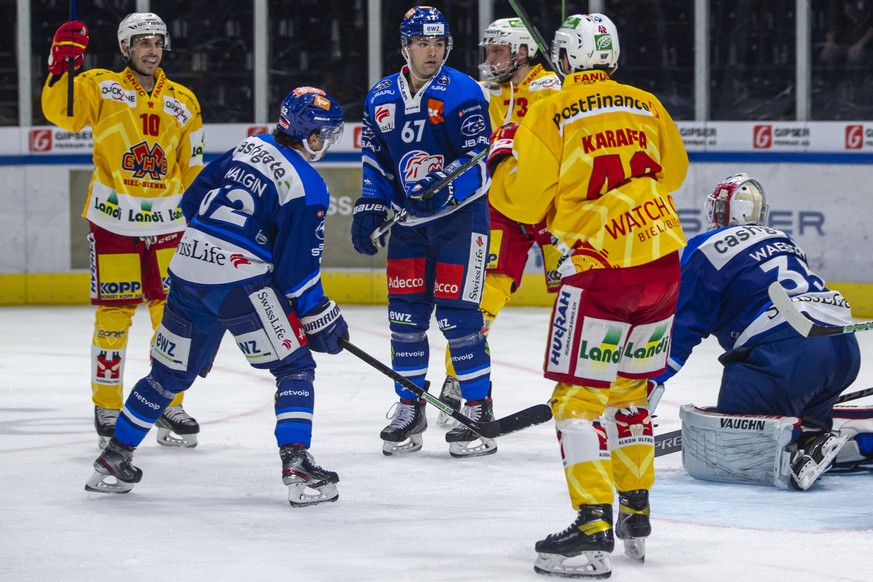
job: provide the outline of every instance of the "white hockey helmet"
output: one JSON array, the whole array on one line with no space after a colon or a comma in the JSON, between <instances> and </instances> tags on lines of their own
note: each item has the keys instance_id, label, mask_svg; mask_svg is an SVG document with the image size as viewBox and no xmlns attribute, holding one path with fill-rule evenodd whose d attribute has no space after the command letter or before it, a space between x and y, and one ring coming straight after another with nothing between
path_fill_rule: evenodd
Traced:
<instances>
[{"instance_id":1,"label":"white hockey helmet","mask_svg":"<svg viewBox=\"0 0 873 582\"><path fill-rule=\"evenodd\" d=\"M727 226L748 225L765 225L769 209L766 203L762 186L758 181L751 178L745 173L738 173L727 178L718 184L708 196L705 202L705 209L709 230Z\"/></svg>"},{"instance_id":2,"label":"white hockey helmet","mask_svg":"<svg viewBox=\"0 0 873 582\"><path fill-rule=\"evenodd\" d=\"M119 45L122 53L130 47L130 42L134 36L145 35L159 35L163 37L164 45L162 50L171 51L170 38L166 24L159 16L150 12L146 13L132 13L127 15L120 23L117 34Z\"/></svg>"},{"instance_id":3,"label":"white hockey helmet","mask_svg":"<svg viewBox=\"0 0 873 582\"><path fill-rule=\"evenodd\" d=\"M506 82L522 64L517 61L519 48L524 45L527 49L527 62L531 61L537 54L538 48L532 36L520 18L503 18L495 21L486 28L483 34L483 38L479 45L481 49L481 63L478 67L483 80L501 83ZM487 62L487 49L488 45L504 45L510 48L510 61L501 68L502 63L497 65Z\"/></svg>"},{"instance_id":4,"label":"white hockey helmet","mask_svg":"<svg viewBox=\"0 0 873 582\"><path fill-rule=\"evenodd\" d=\"M562 57L566 54L571 72L603 68L610 76L617 70L620 51L619 39L615 25L609 18L602 14L574 14L565 19L560 28L556 31L552 45L552 60L558 67L562 67Z\"/></svg>"}]
</instances>

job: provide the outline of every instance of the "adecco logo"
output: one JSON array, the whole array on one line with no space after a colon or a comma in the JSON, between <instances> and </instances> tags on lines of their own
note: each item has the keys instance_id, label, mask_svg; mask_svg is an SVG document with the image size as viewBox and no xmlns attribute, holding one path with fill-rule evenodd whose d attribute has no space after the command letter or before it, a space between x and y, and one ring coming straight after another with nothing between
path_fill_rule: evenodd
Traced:
<instances>
[{"instance_id":1,"label":"adecco logo","mask_svg":"<svg viewBox=\"0 0 873 582\"><path fill-rule=\"evenodd\" d=\"M29 138L29 151L34 152L46 152L51 151L53 142L51 129L35 129L30 131Z\"/></svg>"},{"instance_id":2,"label":"adecco logo","mask_svg":"<svg viewBox=\"0 0 873 582\"><path fill-rule=\"evenodd\" d=\"M358 150L362 149L362 136L363 126L355 126L353 132L353 147Z\"/></svg>"},{"instance_id":3,"label":"adecco logo","mask_svg":"<svg viewBox=\"0 0 873 582\"><path fill-rule=\"evenodd\" d=\"M753 131L753 148L758 149L764 149L772 147L773 141L773 132L772 125L766 124L768 125L755 125Z\"/></svg>"},{"instance_id":4,"label":"adecco logo","mask_svg":"<svg viewBox=\"0 0 873 582\"><path fill-rule=\"evenodd\" d=\"M260 126L250 126L247 130L246 136L248 137L261 134L269 133L270 129L266 126L258 125Z\"/></svg>"},{"instance_id":5,"label":"adecco logo","mask_svg":"<svg viewBox=\"0 0 873 582\"><path fill-rule=\"evenodd\" d=\"M864 142L864 125L850 124L845 127L845 149L861 149Z\"/></svg>"}]
</instances>

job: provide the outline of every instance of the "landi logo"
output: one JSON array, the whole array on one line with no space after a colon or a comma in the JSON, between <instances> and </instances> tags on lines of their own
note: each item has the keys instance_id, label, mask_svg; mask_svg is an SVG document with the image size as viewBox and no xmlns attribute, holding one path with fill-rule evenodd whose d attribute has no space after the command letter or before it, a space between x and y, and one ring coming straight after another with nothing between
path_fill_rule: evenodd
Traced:
<instances>
[{"instance_id":1,"label":"landi logo","mask_svg":"<svg viewBox=\"0 0 873 582\"><path fill-rule=\"evenodd\" d=\"M52 129L35 129L30 131L29 140L29 150L32 152L47 152L52 150Z\"/></svg>"},{"instance_id":2,"label":"landi logo","mask_svg":"<svg viewBox=\"0 0 873 582\"><path fill-rule=\"evenodd\" d=\"M864 125L850 124L845 127L845 149L861 149L863 145L864 141L863 137L864 133Z\"/></svg>"},{"instance_id":3,"label":"landi logo","mask_svg":"<svg viewBox=\"0 0 873 582\"><path fill-rule=\"evenodd\" d=\"M766 124L768 125L755 125L753 131L753 148L758 149L763 149L770 148L773 143L773 130L772 125Z\"/></svg>"},{"instance_id":4,"label":"landi logo","mask_svg":"<svg viewBox=\"0 0 873 582\"><path fill-rule=\"evenodd\" d=\"M267 133L269 132L269 128L266 126L261 125L257 126L250 126L247 130L247 137Z\"/></svg>"}]
</instances>

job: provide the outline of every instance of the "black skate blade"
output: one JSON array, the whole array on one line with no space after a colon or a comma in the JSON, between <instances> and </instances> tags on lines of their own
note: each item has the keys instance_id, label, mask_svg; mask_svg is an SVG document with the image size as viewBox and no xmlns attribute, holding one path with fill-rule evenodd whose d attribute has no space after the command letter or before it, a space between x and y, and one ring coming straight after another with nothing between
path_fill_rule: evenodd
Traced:
<instances>
[{"instance_id":1,"label":"black skate blade","mask_svg":"<svg viewBox=\"0 0 873 582\"><path fill-rule=\"evenodd\" d=\"M549 421L552 417L551 408L545 404L538 404L496 420L483 423L472 421L467 425L480 436L493 439L502 436Z\"/></svg>"}]
</instances>

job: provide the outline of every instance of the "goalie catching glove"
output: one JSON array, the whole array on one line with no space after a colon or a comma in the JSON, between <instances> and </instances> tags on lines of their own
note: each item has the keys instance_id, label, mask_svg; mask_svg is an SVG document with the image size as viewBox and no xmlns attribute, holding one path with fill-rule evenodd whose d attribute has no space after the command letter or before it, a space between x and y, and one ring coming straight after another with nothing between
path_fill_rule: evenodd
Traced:
<instances>
[{"instance_id":1,"label":"goalie catching glove","mask_svg":"<svg viewBox=\"0 0 873 582\"><path fill-rule=\"evenodd\" d=\"M514 138L519 126L515 122L504 125L492 134L486 165L489 175L493 177L498 165L504 160L512 154Z\"/></svg>"},{"instance_id":2,"label":"goalie catching glove","mask_svg":"<svg viewBox=\"0 0 873 582\"><path fill-rule=\"evenodd\" d=\"M406 208L409 214L415 217L423 218L431 216L444 208L456 204L457 202L454 196L454 188L451 182L442 188L434 192L430 192L431 188L446 178L448 174L443 170L438 170L429 173L426 177L407 188L406 197Z\"/></svg>"},{"instance_id":3,"label":"goalie catching glove","mask_svg":"<svg viewBox=\"0 0 873 582\"><path fill-rule=\"evenodd\" d=\"M55 33L48 61L48 69L50 74L56 76L62 76L68 69L67 59L71 57L74 70L78 70L83 65L83 57L89 41L89 34L87 26L82 21L69 21L60 26Z\"/></svg>"},{"instance_id":4,"label":"goalie catching glove","mask_svg":"<svg viewBox=\"0 0 873 582\"><path fill-rule=\"evenodd\" d=\"M317 352L335 354L341 352L343 348L339 344L340 339L349 339L348 326L341 315L339 306L331 300L326 300L319 305L307 312L300 320L307 337L310 349Z\"/></svg>"}]
</instances>

